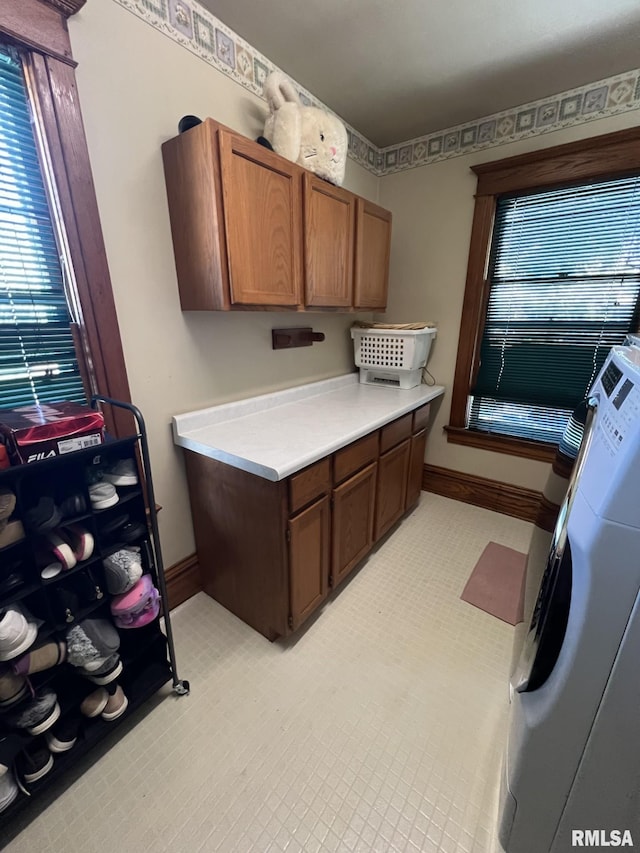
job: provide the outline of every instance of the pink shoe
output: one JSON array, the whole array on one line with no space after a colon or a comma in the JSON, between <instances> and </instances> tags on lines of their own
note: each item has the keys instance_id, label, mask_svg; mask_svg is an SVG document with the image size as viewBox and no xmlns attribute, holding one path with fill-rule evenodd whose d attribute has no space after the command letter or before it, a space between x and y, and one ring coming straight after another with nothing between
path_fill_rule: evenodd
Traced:
<instances>
[{"instance_id":1,"label":"pink shoe","mask_svg":"<svg viewBox=\"0 0 640 853\"><path fill-rule=\"evenodd\" d=\"M61 565L63 570L69 570L75 567L77 560L73 549L67 539L62 537L59 532L54 531L46 535L46 541L49 547L56 559Z\"/></svg>"},{"instance_id":2,"label":"pink shoe","mask_svg":"<svg viewBox=\"0 0 640 853\"><path fill-rule=\"evenodd\" d=\"M111 612L114 618L114 622L117 628L126 629L143 627L153 621L159 615L160 601L159 594L153 584L150 574L144 574L130 590L120 595L114 596L111 603Z\"/></svg>"},{"instance_id":3,"label":"pink shoe","mask_svg":"<svg viewBox=\"0 0 640 853\"><path fill-rule=\"evenodd\" d=\"M94 547L94 539L91 533L80 525L76 524L68 526L64 529L63 533L73 551L74 555L79 562L89 559L93 553Z\"/></svg>"}]
</instances>

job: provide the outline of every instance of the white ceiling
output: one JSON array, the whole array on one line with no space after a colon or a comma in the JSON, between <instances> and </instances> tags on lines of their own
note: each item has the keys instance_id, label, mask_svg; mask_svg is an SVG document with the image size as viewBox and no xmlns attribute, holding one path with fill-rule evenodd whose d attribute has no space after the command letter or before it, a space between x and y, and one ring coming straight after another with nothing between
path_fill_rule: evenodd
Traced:
<instances>
[{"instance_id":1,"label":"white ceiling","mask_svg":"<svg viewBox=\"0 0 640 853\"><path fill-rule=\"evenodd\" d=\"M640 66L640 0L383 0L318 0L304 3L280 0L200 0L211 12L378 146L385 146L459 124L610 76Z\"/></svg>"}]
</instances>

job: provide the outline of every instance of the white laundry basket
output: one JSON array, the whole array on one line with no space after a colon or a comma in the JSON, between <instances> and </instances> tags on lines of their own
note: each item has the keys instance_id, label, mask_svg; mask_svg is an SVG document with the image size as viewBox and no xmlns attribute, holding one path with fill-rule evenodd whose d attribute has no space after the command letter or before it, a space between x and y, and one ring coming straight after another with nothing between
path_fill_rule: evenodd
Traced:
<instances>
[{"instance_id":1,"label":"white laundry basket","mask_svg":"<svg viewBox=\"0 0 640 853\"><path fill-rule=\"evenodd\" d=\"M426 328L415 330L351 327L351 334L354 344L355 365L360 368L360 382L365 384L386 385L406 389L420 385L422 377L422 368L426 365L432 341L436 334L436 328Z\"/></svg>"}]
</instances>

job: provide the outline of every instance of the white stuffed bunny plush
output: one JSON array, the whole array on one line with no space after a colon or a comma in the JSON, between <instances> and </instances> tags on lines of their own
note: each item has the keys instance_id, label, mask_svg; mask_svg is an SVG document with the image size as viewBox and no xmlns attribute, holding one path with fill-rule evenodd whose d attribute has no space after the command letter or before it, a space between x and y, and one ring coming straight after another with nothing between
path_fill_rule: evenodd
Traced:
<instances>
[{"instance_id":1,"label":"white stuffed bunny plush","mask_svg":"<svg viewBox=\"0 0 640 853\"><path fill-rule=\"evenodd\" d=\"M344 179L347 149L347 133L343 124L335 117L316 107L304 106L290 81L280 72L272 72L265 82L264 93L269 105L270 113L265 123L264 135L277 153L309 170L336 185L341 186Z\"/></svg>"}]
</instances>

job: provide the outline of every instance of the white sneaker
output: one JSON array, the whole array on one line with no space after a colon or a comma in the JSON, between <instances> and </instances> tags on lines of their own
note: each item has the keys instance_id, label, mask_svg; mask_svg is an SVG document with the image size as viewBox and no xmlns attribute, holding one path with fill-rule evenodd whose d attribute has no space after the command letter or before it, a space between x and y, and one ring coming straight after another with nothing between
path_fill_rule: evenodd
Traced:
<instances>
[{"instance_id":1,"label":"white sneaker","mask_svg":"<svg viewBox=\"0 0 640 853\"><path fill-rule=\"evenodd\" d=\"M78 667L82 672L82 674L86 674L98 670L103 667L108 660L110 656L106 656L97 658L91 661L87 661L82 667Z\"/></svg>"},{"instance_id":2,"label":"white sneaker","mask_svg":"<svg viewBox=\"0 0 640 853\"><path fill-rule=\"evenodd\" d=\"M17 797L19 790L17 785L11 772L7 772L0 777L0 812L4 811Z\"/></svg>"},{"instance_id":3,"label":"white sneaker","mask_svg":"<svg viewBox=\"0 0 640 853\"><path fill-rule=\"evenodd\" d=\"M18 605L11 605L4 612L0 611L0 661L10 660L21 655L32 645L37 636L38 628L36 624L28 621Z\"/></svg>"},{"instance_id":4,"label":"white sneaker","mask_svg":"<svg viewBox=\"0 0 640 853\"><path fill-rule=\"evenodd\" d=\"M114 486L108 482L99 482L89 486L89 494L91 502L93 508L97 510L105 509L114 505L119 502L119 496Z\"/></svg>"},{"instance_id":5,"label":"white sneaker","mask_svg":"<svg viewBox=\"0 0 640 853\"><path fill-rule=\"evenodd\" d=\"M103 479L115 485L124 486L132 486L138 484L137 470L133 459L129 458L120 460L110 467L103 475Z\"/></svg>"}]
</instances>

